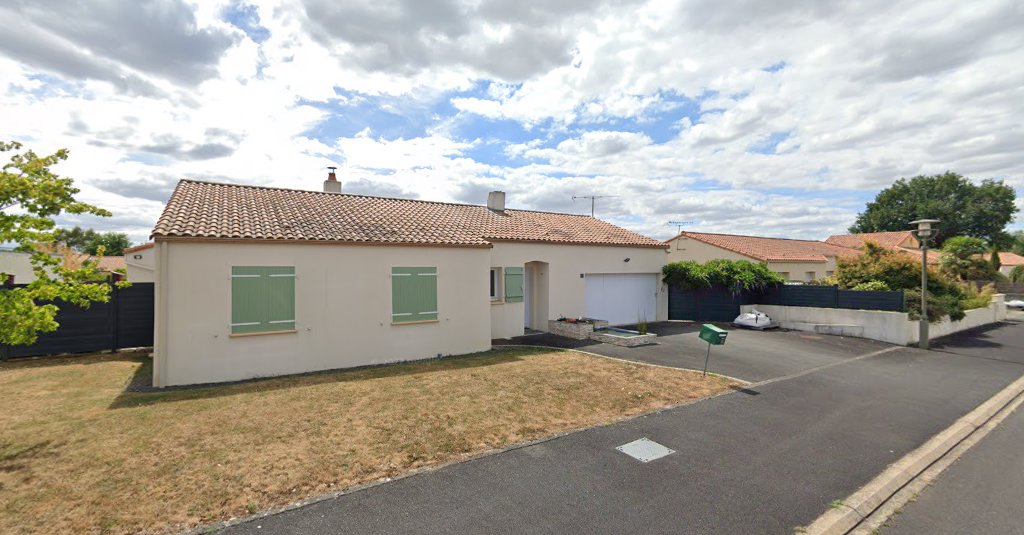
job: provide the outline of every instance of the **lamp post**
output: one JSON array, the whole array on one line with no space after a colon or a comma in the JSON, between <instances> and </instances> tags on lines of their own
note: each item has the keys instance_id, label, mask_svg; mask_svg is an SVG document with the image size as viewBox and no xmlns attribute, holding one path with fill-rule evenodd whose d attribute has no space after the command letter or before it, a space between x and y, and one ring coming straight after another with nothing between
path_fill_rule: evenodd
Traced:
<instances>
[{"instance_id":1,"label":"lamp post","mask_svg":"<svg viewBox=\"0 0 1024 535\"><path fill-rule=\"evenodd\" d=\"M912 232L919 242L922 254L921 261L921 311L919 323L919 348L924 349L929 349L929 321L927 315L927 259L928 241L933 238L938 234L938 230L931 227L940 221L935 219L920 219L909 223L917 226Z\"/></svg>"}]
</instances>

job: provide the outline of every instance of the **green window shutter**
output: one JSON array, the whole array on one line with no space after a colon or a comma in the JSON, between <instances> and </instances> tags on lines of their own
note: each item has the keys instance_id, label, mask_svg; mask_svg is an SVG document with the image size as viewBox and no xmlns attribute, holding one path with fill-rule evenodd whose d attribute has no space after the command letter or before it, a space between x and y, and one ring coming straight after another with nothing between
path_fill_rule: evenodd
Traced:
<instances>
[{"instance_id":1,"label":"green window shutter","mask_svg":"<svg viewBox=\"0 0 1024 535\"><path fill-rule=\"evenodd\" d=\"M437 269L432 267L394 267L392 271L392 323L403 323L434 320L438 320L437 291Z\"/></svg>"},{"instance_id":2,"label":"green window shutter","mask_svg":"<svg viewBox=\"0 0 1024 535\"><path fill-rule=\"evenodd\" d=\"M505 302L518 302L523 301L524 285L523 279L524 275L522 267L504 267L505 287Z\"/></svg>"},{"instance_id":3,"label":"green window shutter","mask_svg":"<svg viewBox=\"0 0 1024 535\"><path fill-rule=\"evenodd\" d=\"M269 330L273 331L280 330L295 330L295 267L268 267L267 271L266 288L267 310L267 318Z\"/></svg>"},{"instance_id":4,"label":"green window shutter","mask_svg":"<svg viewBox=\"0 0 1024 535\"><path fill-rule=\"evenodd\" d=\"M231 334L239 334L291 330L295 329L295 267L266 267L236 266L232 268L231 282L232 299L231 322Z\"/></svg>"}]
</instances>

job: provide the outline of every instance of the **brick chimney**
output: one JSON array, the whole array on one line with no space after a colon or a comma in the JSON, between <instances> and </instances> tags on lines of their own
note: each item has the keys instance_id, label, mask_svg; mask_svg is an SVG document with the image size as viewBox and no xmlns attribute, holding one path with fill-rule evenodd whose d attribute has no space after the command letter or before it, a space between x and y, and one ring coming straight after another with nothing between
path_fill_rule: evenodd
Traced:
<instances>
[{"instance_id":1,"label":"brick chimney","mask_svg":"<svg viewBox=\"0 0 1024 535\"><path fill-rule=\"evenodd\" d=\"M505 202L506 194L502 191L492 191L488 193L487 206L490 210L499 211L505 211Z\"/></svg>"},{"instance_id":2,"label":"brick chimney","mask_svg":"<svg viewBox=\"0 0 1024 535\"><path fill-rule=\"evenodd\" d=\"M342 189L341 182L338 181L336 175L336 167L330 166L327 180L324 181L323 186L323 191L330 193L341 193Z\"/></svg>"}]
</instances>

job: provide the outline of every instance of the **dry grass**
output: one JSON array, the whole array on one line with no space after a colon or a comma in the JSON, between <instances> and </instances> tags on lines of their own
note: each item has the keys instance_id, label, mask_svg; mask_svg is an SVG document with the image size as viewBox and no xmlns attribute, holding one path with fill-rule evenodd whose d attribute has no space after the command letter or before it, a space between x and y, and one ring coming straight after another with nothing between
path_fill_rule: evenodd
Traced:
<instances>
[{"instance_id":1,"label":"dry grass","mask_svg":"<svg viewBox=\"0 0 1024 535\"><path fill-rule=\"evenodd\" d=\"M575 353L519 349L427 362L196 389L151 393L128 393L123 389L134 373L146 373L149 360L139 355L102 355L0 363L0 531L47 533L164 532L235 516L475 454L490 449L651 410L716 393L733 385L728 380L687 372L622 363Z\"/></svg>"}]
</instances>

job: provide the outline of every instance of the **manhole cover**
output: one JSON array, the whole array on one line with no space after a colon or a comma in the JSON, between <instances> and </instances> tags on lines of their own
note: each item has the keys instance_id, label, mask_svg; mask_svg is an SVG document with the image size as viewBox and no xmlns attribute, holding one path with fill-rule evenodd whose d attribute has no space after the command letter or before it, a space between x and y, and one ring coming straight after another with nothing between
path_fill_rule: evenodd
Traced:
<instances>
[{"instance_id":1,"label":"manhole cover","mask_svg":"<svg viewBox=\"0 0 1024 535\"><path fill-rule=\"evenodd\" d=\"M673 453L675 453L675 451L650 440L646 438L642 438L615 448L615 449L645 463L655 460Z\"/></svg>"}]
</instances>

